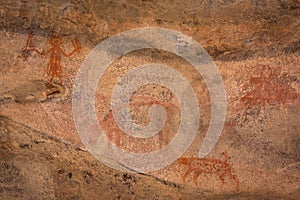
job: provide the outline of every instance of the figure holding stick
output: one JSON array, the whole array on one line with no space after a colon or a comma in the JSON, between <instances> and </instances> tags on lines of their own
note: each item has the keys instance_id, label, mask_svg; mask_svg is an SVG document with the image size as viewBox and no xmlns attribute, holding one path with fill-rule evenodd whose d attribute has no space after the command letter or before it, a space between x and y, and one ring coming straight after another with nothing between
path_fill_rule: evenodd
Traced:
<instances>
[{"instance_id":1,"label":"figure holding stick","mask_svg":"<svg viewBox=\"0 0 300 200\"><path fill-rule=\"evenodd\" d=\"M23 53L22 54L26 61L30 54L30 51L33 51L37 53L42 56L44 56L50 54L50 57L49 62L46 69L46 73L51 77L49 81L51 84L55 77L59 78L60 84L61 86L62 84L62 72L61 59L62 55L67 57L71 57L74 53L78 52L81 48L80 44L77 38L73 38L72 42L74 49L73 51L67 54L62 48L63 42L62 38L58 35L56 34L52 34L49 40L49 45L50 43L51 47L49 50L40 52L39 50L35 48L34 44L32 43L33 33L34 32L30 32L26 43L26 47L23 49Z\"/></svg>"}]
</instances>

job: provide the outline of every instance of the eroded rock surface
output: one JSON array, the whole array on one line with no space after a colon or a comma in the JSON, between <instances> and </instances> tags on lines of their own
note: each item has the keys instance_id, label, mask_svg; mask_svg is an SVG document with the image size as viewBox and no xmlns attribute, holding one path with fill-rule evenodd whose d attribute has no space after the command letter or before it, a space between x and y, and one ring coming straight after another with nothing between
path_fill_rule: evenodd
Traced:
<instances>
[{"instance_id":1,"label":"eroded rock surface","mask_svg":"<svg viewBox=\"0 0 300 200\"><path fill-rule=\"evenodd\" d=\"M107 167L103 165L84 150L78 147L66 143L23 125L5 117L1 116L0 119L1 128L0 137L0 153L1 157L0 166L0 195L2 199L238 199L256 199L260 198L279 199L296 199L296 194L285 196L278 196L275 194L237 192L218 195L193 187L182 184L178 184L144 174L124 173ZM298 169L296 165L285 170Z\"/></svg>"},{"instance_id":2,"label":"eroded rock surface","mask_svg":"<svg viewBox=\"0 0 300 200\"><path fill-rule=\"evenodd\" d=\"M300 116L300 45L300 4L298 0L226 0L154 1L144 0L96 1L92 0L82 1L65 0L61 1L4 1L0 2L0 117L0 199L298 199L300 195L300 126L299 122ZM200 110L200 122L196 136L192 144L180 159L159 170L143 174L132 171L128 173L109 168L93 157L83 144L74 124L72 108L72 94L77 74L88 55L97 44L109 37L126 30L150 26L166 28L182 32L198 42L212 57L222 77L227 97L227 106L225 124L221 135L214 149L204 158L199 158L198 154L209 125L209 121L212 114L209 91L203 78L192 65L175 54L161 50L145 49L131 52L113 61L99 81L95 97L95 104L97 119L105 131L110 142L124 150L136 152L145 152L157 150L168 145L176 133L181 119L180 102L169 88L154 83L140 87L131 95L129 104L123 106L128 108L133 121L143 127L150 122L149 110L152 105L159 105L165 108L167 118L165 126L157 135L150 139L133 138L120 129L114 119L111 103L112 93L120 78L134 68L147 63L158 63L171 67L184 76L194 89ZM56 76L50 85L46 70L51 60L49 54L44 53L52 49L51 38L53 34L59 35L61 51L56 60L62 68L63 87ZM61 52L70 53L75 49L74 37L82 47L70 58ZM41 54L29 50L33 45ZM31 45L26 44L32 31Z\"/></svg>"}]
</instances>

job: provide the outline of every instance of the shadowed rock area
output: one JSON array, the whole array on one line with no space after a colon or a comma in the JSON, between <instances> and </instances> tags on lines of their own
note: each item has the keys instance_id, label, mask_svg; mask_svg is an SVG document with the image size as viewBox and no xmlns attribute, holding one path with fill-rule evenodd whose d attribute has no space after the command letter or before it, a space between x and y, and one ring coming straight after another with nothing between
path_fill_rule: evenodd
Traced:
<instances>
[{"instance_id":1,"label":"shadowed rock area","mask_svg":"<svg viewBox=\"0 0 300 200\"><path fill-rule=\"evenodd\" d=\"M68 144L56 138L51 137L33 129L16 122L8 118L1 116L0 119L1 128L0 137L0 153L1 157L0 168L0 194L2 199L108 199L235 199L239 198L246 199L290 199L285 197L275 196L272 194L261 194L233 193L218 195L213 195L208 192L192 187L163 180L146 174L124 173L108 168L100 163L87 152L73 145Z\"/></svg>"}]
</instances>

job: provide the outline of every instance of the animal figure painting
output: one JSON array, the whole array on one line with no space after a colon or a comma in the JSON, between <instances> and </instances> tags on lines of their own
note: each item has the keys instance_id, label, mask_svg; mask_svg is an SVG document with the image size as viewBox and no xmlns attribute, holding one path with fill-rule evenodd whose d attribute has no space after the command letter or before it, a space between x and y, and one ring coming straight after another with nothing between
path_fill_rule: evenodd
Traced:
<instances>
[{"instance_id":1,"label":"animal figure painting","mask_svg":"<svg viewBox=\"0 0 300 200\"><path fill-rule=\"evenodd\" d=\"M237 176L233 173L233 169L229 162L229 157L227 153L223 152L222 154L223 158L222 160L214 158L209 158L189 157L190 158L184 157L180 158L176 161L180 164L185 164L188 168L184 175L183 176L183 181L186 182L186 180L187 176L193 173L194 173L193 179L194 183L196 186L198 185L197 180L198 178L201 174L214 175L218 176L220 179L222 184L226 183L225 182L225 177L229 177L230 178L235 182L237 190L239 190L239 180Z\"/></svg>"}]
</instances>

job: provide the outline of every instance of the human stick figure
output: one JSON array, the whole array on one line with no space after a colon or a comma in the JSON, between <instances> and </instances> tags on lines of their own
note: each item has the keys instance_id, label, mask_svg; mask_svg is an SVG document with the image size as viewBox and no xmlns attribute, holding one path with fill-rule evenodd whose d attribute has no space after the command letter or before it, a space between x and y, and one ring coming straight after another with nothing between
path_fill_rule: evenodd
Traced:
<instances>
[{"instance_id":1,"label":"human stick figure","mask_svg":"<svg viewBox=\"0 0 300 200\"><path fill-rule=\"evenodd\" d=\"M46 69L46 73L51 77L49 81L51 84L55 77L59 78L60 84L61 86L62 84L62 72L61 59L62 55L66 57L71 57L74 53L78 52L81 48L80 44L77 38L73 38L72 42L74 49L73 51L67 54L62 48L63 42L62 38L58 35L53 33L50 37L49 41L48 41L51 46L50 50L40 52L34 45L32 42L33 34L33 32L30 32L26 44L26 46L23 50L22 55L25 61L29 57L30 53L30 51L33 51L37 53L42 56L46 56L46 55L50 54L50 58Z\"/></svg>"}]
</instances>

